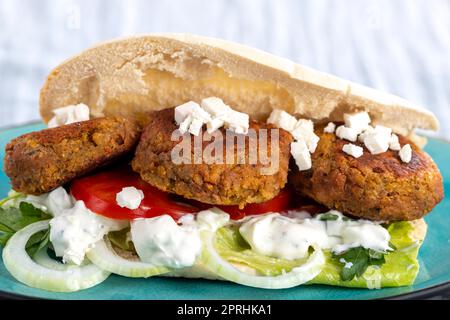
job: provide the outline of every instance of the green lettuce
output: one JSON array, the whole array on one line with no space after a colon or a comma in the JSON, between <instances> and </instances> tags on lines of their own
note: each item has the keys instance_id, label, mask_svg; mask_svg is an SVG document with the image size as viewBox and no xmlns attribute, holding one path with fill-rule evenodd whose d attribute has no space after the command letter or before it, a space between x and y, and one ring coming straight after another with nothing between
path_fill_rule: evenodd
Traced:
<instances>
[{"instance_id":1,"label":"green lettuce","mask_svg":"<svg viewBox=\"0 0 450 320\"><path fill-rule=\"evenodd\" d=\"M44 220L50 219L51 215L27 202L18 202L11 206L5 205L9 202L21 197L24 198L19 194L14 194L13 196L0 200L0 246L5 246L7 242L16 232L33 223ZM46 246L49 242L49 228L48 230L39 232L33 235L29 240L26 246L27 252L31 255Z\"/></svg>"},{"instance_id":2,"label":"green lettuce","mask_svg":"<svg viewBox=\"0 0 450 320\"><path fill-rule=\"evenodd\" d=\"M333 256L330 251L325 251L326 263L321 273L308 283L311 284L321 284L350 287L369 288L394 287L410 285L414 282L419 270L419 266L417 256L421 243L411 239L409 235L414 229L413 225L408 222L397 222L389 225L388 230L391 236L391 243L395 250L385 255L383 263L379 265L375 264L368 266L362 275L355 276L350 280L343 280L342 275L343 264ZM290 271L295 267L305 262L301 260L292 260L280 259L261 255L251 250L250 246L246 242L241 236L236 226L228 226L218 229L215 240L215 247L218 253L230 263L243 265L254 269L259 273L263 275L274 276Z\"/></svg>"},{"instance_id":3,"label":"green lettuce","mask_svg":"<svg viewBox=\"0 0 450 320\"><path fill-rule=\"evenodd\" d=\"M306 259L289 260L276 258L262 255L252 251L250 247L240 234L237 226L228 226L219 229L216 234L214 245L218 253L226 260L230 263L244 265L253 269L257 270L257 272L263 275L270 276L278 275L284 272L288 272L295 267L304 263Z\"/></svg>"}]
</instances>

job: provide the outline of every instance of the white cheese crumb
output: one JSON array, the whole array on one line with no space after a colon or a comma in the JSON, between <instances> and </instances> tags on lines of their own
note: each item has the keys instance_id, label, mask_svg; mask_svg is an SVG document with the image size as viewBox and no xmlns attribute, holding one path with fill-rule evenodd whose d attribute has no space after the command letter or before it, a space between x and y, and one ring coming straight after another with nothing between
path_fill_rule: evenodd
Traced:
<instances>
[{"instance_id":1,"label":"white cheese crumb","mask_svg":"<svg viewBox=\"0 0 450 320\"><path fill-rule=\"evenodd\" d=\"M271 113L268 119L267 118L267 123L272 124L287 131L291 132L295 127L297 123L297 119L288 113L284 111L279 109L274 109Z\"/></svg>"},{"instance_id":2,"label":"white cheese crumb","mask_svg":"<svg viewBox=\"0 0 450 320\"><path fill-rule=\"evenodd\" d=\"M334 133L336 128L336 126L333 122L329 122L325 128L324 127L324 132L327 133Z\"/></svg>"},{"instance_id":3,"label":"white cheese crumb","mask_svg":"<svg viewBox=\"0 0 450 320\"><path fill-rule=\"evenodd\" d=\"M305 131L308 131L313 132L314 130L314 122L313 124L312 120L304 119L299 119L296 123L294 127L294 130L300 128L301 128Z\"/></svg>"},{"instance_id":4,"label":"white cheese crumb","mask_svg":"<svg viewBox=\"0 0 450 320\"><path fill-rule=\"evenodd\" d=\"M210 134L223 126L224 126L225 123L224 120L219 117L218 118L214 118L210 121L207 124L207 132Z\"/></svg>"},{"instance_id":5,"label":"white cheese crumb","mask_svg":"<svg viewBox=\"0 0 450 320\"><path fill-rule=\"evenodd\" d=\"M344 114L344 116L345 126L353 129L360 133L367 129L368 128L371 121L369 114L366 112L357 112L359 113L351 114Z\"/></svg>"},{"instance_id":6,"label":"white cheese crumb","mask_svg":"<svg viewBox=\"0 0 450 320\"><path fill-rule=\"evenodd\" d=\"M410 145L411 144L406 144L400 149L399 154L400 157L403 162L408 163L411 161L412 155L412 149Z\"/></svg>"},{"instance_id":7,"label":"white cheese crumb","mask_svg":"<svg viewBox=\"0 0 450 320\"><path fill-rule=\"evenodd\" d=\"M90 114L89 107L82 103L77 105L69 105L64 107L58 108L53 110L54 117L52 117L48 123L48 127L51 128L57 127L62 125L66 125L75 122L86 121L90 119Z\"/></svg>"},{"instance_id":8,"label":"white cheese crumb","mask_svg":"<svg viewBox=\"0 0 450 320\"><path fill-rule=\"evenodd\" d=\"M372 126L369 126L369 127L360 134L359 133L358 140L358 141L363 143L365 139L368 135L372 134L376 131L375 130Z\"/></svg>"},{"instance_id":9,"label":"white cheese crumb","mask_svg":"<svg viewBox=\"0 0 450 320\"><path fill-rule=\"evenodd\" d=\"M381 125L376 125L374 129L375 132L381 134L385 135L390 137L392 133L392 129Z\"/></svg>"},{"instance_id":10,"label":"white cheese crumb","mask_svg":"<svg viewBox=\"0 0 450 320\"><path fill-rule=\"evenodd\" d=\"M308 148L305 141L301 140L300 141L296 141L291 143L290 150L293 157L300 171L309 170L312 166L311 156Z\"/></svg>"},{"instance_id":11,"label":"white cheese crumb","mask_svg":"<svg viewBox=\"0 0 450 320\"><path fill-rule=\"evenodd\" d=\"M207 123L211 120L210 114L201 108L200 105L192 101L190 101L175 108L175 120L179 127L180 132L183 134L188 131L192 134L196 136L200 134L202 126Z\"/></svg>"},{"instance_id":12,"label":"white cheese crumb","mask_svg":"<svg viewBox=\"0 0 450 320\"><path fill-rule=\"evenodd\" d=\"M361 157L363 154L363 148L353 144L345 144L342 149L345 153L354 157L357 158Z\"/></svg>"},{"instance_id":13,"label":"white cheese crumb","mask_svg":"<svg viewBox=\"0 0 450 320\"><path fill-rule=\"evenodd\" d=\"M396 134L392 134L391 137L389 144L389 148L394 151L399 151L401 148L399 141L399 139L397 135Z\"/></svg>"},{"instance_id":14,"label":"white cheese crumb","mask_svg":"<svg viewBox=\"0 0 450 320\"><path fill-rule=\"evenodd\" d=\"M193 101L190 101L176 107L174 112L175 116L175 120L178 125L179 125L183 122L190 116L191 116L195 108L200 108L200 107L197 103Z\"/></svg>"},{"instance_id":15,"label":"white cheese crumb","mask_svg":"<svg viewBox=\"0 0 450 320\"><path fill-rule=\"evenodd\" d=\"M144 199L144 195L143 191L138 189L134 187L124 187L120 192L116 194L116 200L117 204L121 207L125 207L132 210L137 209L140 205L141 201Z\"/></svg>"},{"instance_id":16,"label":"white cheese crumb","mask_svg":"<svg viewBox=\"0 0 450 320\"><path fill-rule=\"evenodd\" d=\"M227 105L223 102L223 100L217 97L207 97L209 98L202 99L200 104L203 109L210 114L214 118L222 116L232 111L232 109Z\"/></svg>"},{"instance_id":17,"label":"white cheese crumb","mask_svg":"<svg viewBox=\"0 0 450 320\"><path fill-rule=\"evenodd\" d=\"M179 125L179 130L182 134L186 133L189 129L193 119L191 115L188 115Z\"/></svg>"},{"instance_id":18,"label":"white cheese crumb","mask_svg":"<svg viewBox=\"0 0 450 320\"><path fill-rule=\"evenodd\" d=\"M201 119L193 117L189 127L189 133L191 133L193 135L197 136L200 134L202 127L204 123Z\"/></svg>"},{"instance_id":19,"label":"white cheese crumb","mask_svg":"<svg viewBox=\"0 0 450 320\"><path fill-rule=\"evenodd\" d=\"M304 119L299 119L291 133L295 140L304 140L307 146L310 153L314 153L317 147L317 145L320 139L314 132L314 125L312 121Z\"/></svg>"},{"instance_id":20,"label":"white cheese crumb","mask_svg":"<svg viewBox=\"0 0 450 320\"><path fill-rule=\"evenodd\" d=\"M297 120L295 117L284 111L279 109L274 109L266 122L274 125L287 131L293 136L294 140L291 144L291 155L293 156L300 171L310 169L312 166L311 157L310 153L314 153L320 139L314 132L314 125L313 121L306 119L301 119Z\"/></svg>"},{"instance_id":21,"label":"white cheese crumb","mask_svg":"<svg viewBox=\"0 0 450 320\"><path fill-rule=\"evenodd\" d=\"M354 142L358 139L357 138L359 132L355 129L351 128L341 125L336 130L336 134L340 139L344 139L349 141Z\"/></svg>"},{"instance_id":22,"label":"white cheese crumb","mask_svg":"<svg viewBox=\"0 0 450 320\"><path fill-rule=\"evenodd\" d=\"M233 132L237 134L246 134L248 133L249 125L249 115L245 113L240 112L233 110L229 111L224 117L224 124L226 128Z\"/></svg>"},{"instance_id":23,"label":"white cheese crumb","mask_svg":"<svg viewBox=\"0 0 450 320\"><path fill-rule=\"evenodd\" d=\"M205 124L212 120L210 114L201 108L200 105L192 101L190 101L175 108L175 120L178 125L179 123L179 129L182 134L188 131L192 134L196 136L200 134L203 124Z\"/></svg>"},{"instance_id":24,"label":"white cheese crumb","mask_svg":"<svg viewBox=\"0 0 450 320\"><path fill-rule=\"evenodd\" d=\"M207 132L211 134L211 133L224 126L227 114L233 111L229 106L224 103L222 99L215 97L211 97L203 99L200 104L202 108L211 115L212 119L207 123Z\"/></svg>"},{"instance_id":25,"label":"white cheese crumb","mask_svg":"<svg viewBox=\"0 0 450 320\"><path fill-rule=\"evenodd\" d=\"M219 98L215 97L211 97L201 100L201 106L195 102L191 101L181 105L175 108L175 120L179 127L180 132L183 134L188 131L197 137L201 132L203 124L206 124L208 133L211 133L223 126L224 126L231 131L240 134L247 134L249 126L249 115L244 113L239 112L232 109Z\"/></svg>"},{"instance_id":26,"label":"white cheese crumb","mask_svg":"<svg viewBox=\"0 0 450 320\"><path fill-rule=\"evenodd\" d=\"M386 136L385 134L375 133L367 135L364 139L364 143L367 149L373 154L379 154L385 152L389 149L390 136Z\"/></svg>"}]
</instances>

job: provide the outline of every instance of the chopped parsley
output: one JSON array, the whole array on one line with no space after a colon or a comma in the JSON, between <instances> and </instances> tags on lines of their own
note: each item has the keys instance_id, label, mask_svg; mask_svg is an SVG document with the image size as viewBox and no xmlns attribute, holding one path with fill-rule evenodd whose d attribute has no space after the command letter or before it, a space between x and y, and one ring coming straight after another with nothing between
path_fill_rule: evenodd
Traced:
<instances>
[{"instance_id":1,"label":"chopped parsley","mask_svg":"<svg viewBox=\"0 0 450 320\"><path fill-rule=\"evenodd\" d=\"M356 277L362 276L369 266L382 266L385 262L385 257L386 253L364 248L360 246L361 247L355 247L338 254L333 254L333 259L344 265L341 270L340 276L343 281L349 281Z\"/></svg>"}]
</instances>

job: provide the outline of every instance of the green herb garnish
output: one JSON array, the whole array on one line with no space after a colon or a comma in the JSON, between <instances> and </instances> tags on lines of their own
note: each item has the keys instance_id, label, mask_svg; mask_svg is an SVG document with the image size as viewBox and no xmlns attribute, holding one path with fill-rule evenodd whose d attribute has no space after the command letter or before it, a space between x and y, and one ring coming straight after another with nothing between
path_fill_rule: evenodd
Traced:
<instances>
[{"instance_id":1,"label":"green herb garnish","mask_svg":"<svg viewBox=\"0 0 450 320\"><path fill-rule=\"evenodd\" d=\"M319 220L324 221L331 221L338 220L339 216L335 214L329 213L325 213L320 215Z\"/></svg>"},{"instance_id":2,"label":"green herb garnish","mask_svg":"<svg viewBox=\"0 0 450 320\"><path fill-rule=\"evenodd\" d=\"M380 266L385 263L385 257L386 253L360 247L356 247L345 251L339 254L333 254L333 258L340 262L345 264L349 263L351 265L348 267L343 266L340 273L340 276L343 281L349 281L357 277L362 276L369 266L375 265Z\"/></svg>"}]
</instances>

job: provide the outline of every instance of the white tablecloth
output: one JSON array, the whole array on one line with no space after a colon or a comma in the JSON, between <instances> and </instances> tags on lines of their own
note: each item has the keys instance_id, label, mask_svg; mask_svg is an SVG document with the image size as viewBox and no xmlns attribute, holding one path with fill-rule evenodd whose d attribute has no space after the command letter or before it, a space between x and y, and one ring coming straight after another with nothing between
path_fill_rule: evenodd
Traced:
<instances>
[{"instance_id":1,"label":"white tablecloth","mask_svg":"<svg viewBox=\"0 0 450 320\"><path fill-rule=\"evenodd\" d=\"M437 114L441 122L440 136L450 137L450 0L401 0L371 1L353 0L347 1L325 0L297 1L283 0L196 0L192 1L134 0L130 1L108 0L0 0L0 126L22 123L38 118L38 94L45 78L51 69L66 58L102 40L139 33L156 32L188 32L224 38L256 47L323 71L333 73L350 80L393 93L425 106Z\"/></svg>"}]
</instances>

